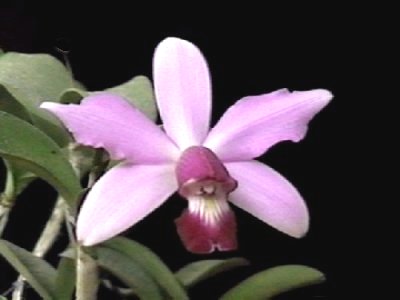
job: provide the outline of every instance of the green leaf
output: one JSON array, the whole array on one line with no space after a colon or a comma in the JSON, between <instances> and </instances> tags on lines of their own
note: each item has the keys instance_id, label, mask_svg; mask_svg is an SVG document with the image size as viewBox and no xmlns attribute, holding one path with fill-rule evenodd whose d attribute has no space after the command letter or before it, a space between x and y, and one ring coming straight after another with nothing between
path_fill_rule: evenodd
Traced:
<instances>
[{"instance_id":1,"label":"green leaf","mask_svg":"<svg viewBox=\"0 0 400 300\"><path fill-rule=\"evenodd\" d=\"M157 116L157 109L155 103L155 98L151 82L147 77L140 75L135 77L129 81L121 85L106 90L106 91L114 93L123 97L148 116L150 119L155 120Z\"/></svg>"},{"instance_id":2,"label":"green leaf","mask_svg":"<svg viewBox=\"0 0 400 300\"><path fill-rule=\"evenodd\" d=\"M19 168L22 168L35 174L47 181L55 187L72 208L74 208L81 191L80 183L71 165L65 157L57 144L42 132L30 124L5 112L0 112L0 156L10 161Z\"/></svg>"},{"instance_id":3,"label":"green leaf","mask_svg":"<svg viewBox=\"0 0 400 300\"><path fill-rule=\"evenodd\" d=\"M192 263L189 264L179 270L175 274L176 278L186 287L191 287L199 282L216 275L233 269L239 267L249 265L249 263L246 259L242 258L229 258L231 259L219 260L204 260Z\"/></svg>"},{"instance_id":4,"label":"green leaf","mask_svg":"<svg viewBox=\"0 0 400 300\"><path fill-rule=\"evenodd\" d=\"M7 179L6 188L7 190L3 196L7 198L2 200L10 203L14 201L15 197L19 195L31 181L37 177L35 175L23 169L19 168L10 162L9 163L6 159L5 162L7 169ZM32 121L29 114L26 110L24 106L17 101L4 87L0 85L0 111L5 111L31 123Z\"/></svg>"},{"instance_id":5,"label":"green leaf","mask_svg":"<svg viewBox=\"0 0 400 300\"><path fill-rule=\"evenodd\" d=\"M6 300L8 299L3 296L0 296L0 300ZM0 50L1 51L1 48ZM0 54L1 56L1 53Z\"/></svg>"},{"instance_id":6,"label":"green leaf","mask_svg":"<svg viewBox=\"0 0 400 300\"><path fill-rule=\"evenodd\" d=\"M67 258L70 259L75 260L77 255L76 254L76 249L72 247L69 247L60 253L58 255L63 258Z\"/></svg>"},{"instance_id":7,"label":"green leaf","mask_svg":"<svg viewBox=\"0 0 400 300\"><path fill-rule=\"evenodd\" d=\"M74 80L73 84L73 88L75 88L81 91L86 91L87 89L84 85L84 84L76 80Z\"/></svg>"},{"instance_id":8,"label":"green leaf","mask_svg":"<svg viewBox=\"0 0 400 300\"><path fill-rule=\"evenodd\" d=\"M58 102L65 104L73 103L74 104L79 104L81 100L85 97L89 95L89 93L83 90L76 88L70 88L64 91L63 91L60 97L60 101Z\"/></svg>"},{"instance_id":9,"label":"green leaf","mask_svg":"<svg viewBox=\"0 0 400 300\"><path fill-rule=\"evenodd\" d=\"M148 248L132 240L122 237L117 237L102 244L102 246L118 251L129 257L129 259L137 264L151 276L165 291L173 299L188 299L186 292L170 270L157 255Z\"/></svg>"},{"instance_id":10,"label":"green leaf","mask_svg":"<svg viewBox=\"0 0 400 300\"><path fill-rule=\"evenodd\" d=\"M163 299L161 292L157 285L147 273L143 270L141 266L124 254L113 249L100 246L96 248L97 259L99 266L111 273L118 278L125 284L132 289L134 293L138 295L140 299L145 299L154 300Z\"/></svg>"},{"instance_id":11,"label":"green leaf","mask_svg":"<svg viewBox=\"0 0 400 300\"><path fill-rule=\"evenodd\" d=\"M125 99L130 103L147 115L150 119L155 120L157 117L157 111L155 103L155 99L153 90L151 82L146 76L139 75L125 83L115 87L107 89L105 91L121 96ZM77 88L70 88L63 91L60 97L60 102L65 104L70 103L78 104L86 96L101 92L102 91L88 92L84 91Z\"/></svg>"},{"instance_id":12,"label":"green leaf","mask_svg":"<svg viewBox=\"0 0 400 300\"><path fill-rule=\"evenodd\" d=\"M39 108L40 103L47 101L58 101L60 94L65 90L75 85L70 73L60 61L50 55L44 54L27 54L8 52L1 56L0 61L0 88L4 89L24 107L29 113L33 123L61 145L65 145L70 140L70 136L55 117L48 112Z\"/></svg>"},{"instance_id":13,"label":"green leaf","mask_svg":"<svg viewBox=\"0 0 400 300\"><path fill-rule=\"evenodd\" d=\"M287 265L271 268L258 273L248 278L224 294L221 298L221 300L239 300L243 299L250 300L261 300L270 299L275 296L294 289L304 287L310 285L321 283L325 280L324 274L317 270L308 266L296 265Z\"/></svg>"},{"instance_id":14,"label":"green leaf","mask_svg":"<svg viewBox=\"0 0 400 300\"><path fill-rule=\"evenodd\" d=\"M13 181L15 196L18 196L31 182L37 178L38 177L34 174L26 170L19 168L11 163L5 160L5 164L11 173L13 177Z\"/></svg>"},{"instance_id":15,"label":"green leaf","mask_svg":"<svg viewBox=\"0 0 400 300\"><path fill-rule=\"evenodd\" d=\"M11 94L9 92L4 86L0 85L0 111L5 111L18 117L29 122L32 122L30 115L22 104L16 100L14 96Z\"/></svg>"},{"instance_id":16,"label":"green leaf","mask_svg":"<svg viewBox=\"0 0 400 300\"><path fill-rule=\"evenodd\" d=\"M56 277L56 271L52 266L42 259L35 256L26 250L4 240L0 240L0 254L18 271L43 299L55 299L54 281Z\"/></svg>"},{"instance_id":17,"label":"green leaf","mask_svg":"<svg viewBox=\"0 0 400 300\"><path fill-rule=\"evenodd\" d=\"M75 269L75 261L67 258L62 258L59 263L57 270L56 283L56 290L57 300L72 300L73 294L75 287L76 276Z\"/></svg>"},{"instance_id":18,"label":"green leaf","mask_svg":"<svg viewBox=\"0 0 400 300\"><path fill-rule=\"evenodd\" d=\"M12 206L16 198L31 182L37 178L36 175L24 169L19 167L10 161L3 159L7 170L7 174L5 188L4 192L1 197L1 202L7 206Z\"/></svg>"},{"instance_id":19,"label":"green leaf","mask_svg":"<svg viewBox=\"0 0 400 300\"><path fill-rule=\"evenodd\" d=\"M90 148L92 147L82 145L77 143L70 143L67 147L62 149L64 153L69 159L69 161L73 167L75 171L80 178L84 177L88 172L100 167L101 163L96 159L101 156L97 153L102 153L105 151L101 149Z\"/></svg>"}]
</instances>

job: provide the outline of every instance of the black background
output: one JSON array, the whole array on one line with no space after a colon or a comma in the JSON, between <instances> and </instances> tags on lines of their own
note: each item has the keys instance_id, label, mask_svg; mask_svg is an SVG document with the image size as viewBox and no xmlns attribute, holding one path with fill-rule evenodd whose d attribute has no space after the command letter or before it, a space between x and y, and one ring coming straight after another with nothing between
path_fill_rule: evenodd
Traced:
<instances>
[{"instance_id":1,"label":"black background","mask_svg":"<svg viewBox=\"0 0 400 300\"><path fill-rule=\"evenodd\" d=\"M350 79L354 84L355 70L358 66L357 39L362 35L356 22L349 24L346 13L329 15L330 7L321 7L317 12L299 13L297 7L272 9L252 7L249 11L239 10L234 14L229 6L220 12L214 7L203 13L201 5L166 10L162 7L146 9L133 6L127 9L108 3L107 11L83 10L80 5L61 1L58 7L39 6L31 7L23 2L0 10L0 47L8 51L49 53L61 58L55 47L67 48L75 77L91 90L99 90L119 84L138 74L151 75L152 54L157 43L167 36L175 36L187 39L198 45L208 59L213 81L213 119L214 123L228 107L243 96L258 94L286 87L293 90L324 88L331 90L335 96L333 102L313 120L306 138L297 144L287 142L277 145L260 159L287 177L300 191L308 204L311 216L311 229L305 238L298 240L288 237L242 211L235 209L239 226L239 251L232 253L217 253L210 256L191 255L184 250L175 231L173 220L179 216L186 203L176 195L150 216L129 230L128 236L150 247L174 270L189 262L199 259L241 256L248 258L252 265L209 280L191 290L192 299L215 299L235 283L257 271L280 264L305 264L318 268L327 275L327 283L287 294L279 299L337 299L344 284L343 260L350 255L348 245L343 238L351 229L345 227L346 209L352 197L343 191L347 188L349 171L344 168L344 150L351 151L344 131L346 119L343 107L349 108L356 105L358 100L351 97ZM28 249L32 248L51 209L55 193L45 182L37 181L30 186L18 200L3 238ZM6 290L14 279L15 274L5 262L0 259L0 293ZM57 261L57 253L65 247L65 232L48 257L52 263ZM104 293L99 299L112 299L112 295ZM32 292L27 299L36 299Z\"/></svg>"}]
</instances>

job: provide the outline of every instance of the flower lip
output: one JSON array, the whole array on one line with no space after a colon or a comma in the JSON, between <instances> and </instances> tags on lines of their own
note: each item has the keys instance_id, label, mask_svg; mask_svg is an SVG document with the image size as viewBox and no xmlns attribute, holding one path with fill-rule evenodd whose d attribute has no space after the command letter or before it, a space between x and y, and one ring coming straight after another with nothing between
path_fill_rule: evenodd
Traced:
<instances>
[{"instance_id":1,"label":"flower lip","mask_svg":"<svg viewBox=\"0 0 400 300\"><path fill-rule=\"evenodd\" d=\"M183 197L187 198L191 196L208 196L222 193L226 195L236 189L237 185L237 181L231 177L224 165L214 153L210 149L200 146L193 146L186 149L182 154L176 166L176 174L179 187L179 192Z\"/></svg>"},{"instance_id":2,"label":"flower lip","mask_svg":"<svg viewBox=\"0 0 400 300\"><path fill-rule=\"evenodd\" d=\"M186 209L181 216L175 220L178 233L183 243L188 251L199 254L203 254L210 253L216 250L223 251L229 251L237 249L237 236L236 238L237 227L234 212L228 208L223 210L218 218L218 223L208 223L201 214L196 214Z\"/></svg>"},{"instance_id":3,"label":"flower lip","mask_svg":"<svg viewBox=\"0 0 400 300\"><path fill-rule=\"evenodd\" d=\"M175 171L179 187L178 192L182 196L188 200L188 208L176 221L177 231L183 243L188 250L195 253L210 253L217 249L221 251L233 250L237 248L236 231L236 222L234 214L231 210L228 203L228 194L237 188L237 181L231 177L224 165L220 160L210 149L200 146L192 146L183 151L177 163Z\"/></svg>"}]
</instances>

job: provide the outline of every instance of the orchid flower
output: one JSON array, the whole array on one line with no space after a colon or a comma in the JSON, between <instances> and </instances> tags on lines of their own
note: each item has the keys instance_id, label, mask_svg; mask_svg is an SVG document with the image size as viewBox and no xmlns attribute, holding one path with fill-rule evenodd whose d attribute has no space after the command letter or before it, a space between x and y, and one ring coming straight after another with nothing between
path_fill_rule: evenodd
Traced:
<instances>
[{"instance_id":1,"label":"orchid flower","mask_svg":"<svg viewBox=\"0 0 400 300\"><path fill-rule=\"evenodd\" d=\"M186 248L193 253L209 253L217 249L221 251L237 249L235 214L229 204L235 205L275 228L293 237L301 237L308 231L309 217L307 208L297 189L281 175L269 167L252 159L261 155L278 142L289 140L298 142L306 135L308 122L333 98L329 91L321 89L291 92L285 89L262 95L245 97L231 106L215 126L210 130L211 102L211 87L209 71L206 61L199 49L190 42L176 38L166 38L155 49L153 71L156 98L163 125L162 129L153 123L141 112L119 96L105 93L94 94L84 99L80 105L72 104L43 103L42 107L54 113L66 126L78 143L107 150L112 159L123 161L100 178L89 192L81 208L77 221L77 240L85 246L97 244L122 232L138 222L162 204L176 191L188 201L188 207L176 221L177 231Z\"/></svg>"}]
</instances>

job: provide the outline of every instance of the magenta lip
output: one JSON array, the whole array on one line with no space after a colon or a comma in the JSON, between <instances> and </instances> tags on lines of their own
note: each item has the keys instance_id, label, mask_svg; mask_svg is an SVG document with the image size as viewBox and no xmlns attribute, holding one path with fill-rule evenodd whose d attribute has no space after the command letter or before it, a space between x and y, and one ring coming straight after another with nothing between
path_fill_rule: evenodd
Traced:
<instances>
[{"instance_id":1,"label":"magenta lip","mask_svg":"<svg viewBox=\"0 0 400 300\"><path fill-rule=\"evenodd\" d=\"M236 239L237 232L236 219L233 211L230 209L224 213L218 223L212 226L204 222L199 215L191 213L186 209L181 216L174 221L177 227L177 231L181 239L187 250L194 253L203 254L210 253L216 250L223 251L231 251L237 249L237 237Z\"/></svg>"},{"instance_id":2,"label":"magenta lip","mask_svg":"<svg viewBox=\"0 0 400 300\"><path fill-rule=\"evenodd\" d=\"M183 197L187 197L191 195L197 194L207 185L214 184L217 190L222 191L227 194L233 191L237 186L236 180L231 177L223 164L215 154L208 148L200 146L192 146L183 152L176 166L176 174L179 187L179 192Z\"/></svg>"},{"instance_id":3,"label":"magenta lip","mask_svg":"<svg viewBox=\"0 0 400 300\"><path fill-rule=\"evenodd\" d=\"M185 150L182 154L176 166L176 174L179 185L179 194L189 201L221 201L225 202L226 208L220 213L212 223L207 222L207 214L212 212L192 210L191 206L192 202L189 203L189 209L185 210L181 216L175 220L178 233L183 243L188 250L194 253L210 253L215 250L226 251L237 249L236 228L236 221L234 213L229 207L227 203L228 194L237 188L237 181L231 177L224 165L219 159L210 149L200 146L194 146Z\"/></svg>"}]
</instances>

